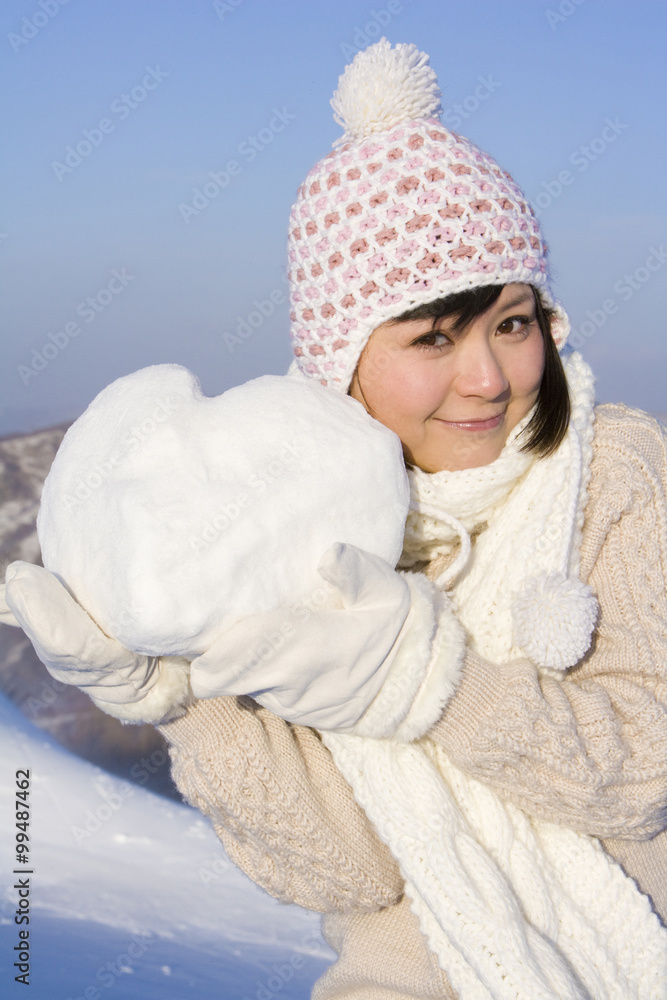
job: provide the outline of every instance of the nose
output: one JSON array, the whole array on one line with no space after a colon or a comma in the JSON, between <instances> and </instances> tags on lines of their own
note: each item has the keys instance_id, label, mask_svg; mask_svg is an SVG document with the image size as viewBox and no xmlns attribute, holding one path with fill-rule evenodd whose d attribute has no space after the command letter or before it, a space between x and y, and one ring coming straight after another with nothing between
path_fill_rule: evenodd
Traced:
<instances>
[{"instance_id":1,"label":"nose","mask_svg":"<svg viewBox=\"0 0 667 1000\"><path fill-rule=\"evenodd\" d=\"M474 396L487 400L496 400L509 390L509 383L499 359L489 338L485 335L471 330L457 346L457 365L456 388L461 396Z\"/></svg>"}]
</instances>

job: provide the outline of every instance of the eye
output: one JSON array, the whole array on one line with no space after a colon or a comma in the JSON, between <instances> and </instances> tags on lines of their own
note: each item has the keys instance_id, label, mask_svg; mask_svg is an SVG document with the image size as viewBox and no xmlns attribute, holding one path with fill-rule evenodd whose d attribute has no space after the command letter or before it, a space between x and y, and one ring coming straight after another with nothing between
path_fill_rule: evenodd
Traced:
<instances>
[{"instance_id":1,"label":"eye","mask_svg":"<svg viewBox=\"0 0 667 1000\"><path fill-rule=\"evenodd\" d=\"M413 342L413 345L426 350L437 351L451 344L451 340L443 333L439 331L433 330L421 336Z\"/></svg>"},{"instance_id":2,"label":"eye","mask_svg":"<svg viewBox=\"0 0 667 1000\"><path fill-rule=\"evenodd\" d=\"M509 335L528 336L531 326L535 319L535 316L530 316L521 315L509 317L498 326L498 333L505 335Z\"/></svg>"}]
</instances>

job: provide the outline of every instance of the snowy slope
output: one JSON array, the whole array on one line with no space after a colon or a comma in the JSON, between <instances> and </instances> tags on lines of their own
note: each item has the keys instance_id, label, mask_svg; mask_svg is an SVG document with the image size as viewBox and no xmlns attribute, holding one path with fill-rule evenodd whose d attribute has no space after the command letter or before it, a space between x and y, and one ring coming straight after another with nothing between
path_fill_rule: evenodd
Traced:
<instances>
[{"instance_id":1,"label":"snowy slope","mask_svg":"<svg viewBox=\"0 0 667 1000\"><path fill-rule=\"evenodd\" d=\"M32 1000L144 998L148 1000L181 1000L191 996L203 1000L306 1000L313 982L334 957L320 937L318 915L277 903L232 866L207 822L195 811L113 777L74 756L29 723L6 699L0 697L0 848L3 874L0 909L0 994L4 997L30 996ZM29 767L31 775L30 875L30 993L14 980L13 964L19 928L13 921L19 893L10 887L26 874L12 876L15 867L15 771Z\"/></svg>"}]
</instances>

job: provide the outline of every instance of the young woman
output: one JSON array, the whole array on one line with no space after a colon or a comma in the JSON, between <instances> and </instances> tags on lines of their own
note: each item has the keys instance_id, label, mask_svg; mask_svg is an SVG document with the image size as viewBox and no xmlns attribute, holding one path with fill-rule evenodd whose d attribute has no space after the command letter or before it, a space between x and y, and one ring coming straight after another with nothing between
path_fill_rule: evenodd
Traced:
<instances>
[{"instance_id":1,"label":"young woman","mask_svg":"<svg viewBox=\"0 0 667 1000\"><path fill-rule=\"evenodd\" d=\"M536 219L515 183L489 156L439 124L437 83L423 53L381 40L348 66L332 104L347 134L313 169L300 189L289 227L295 374L350 394L400 437L409 474L412 505L398 571L351 546L338 545L323 557L319 573L341 590L338 608L310 609L259 676L252 665L258 637L280 631L291 610L242 621L193 664L135 657L104 636L47 572L18 563L8 570L6 603L54 675L86 688L97 703L120 718L158 722L172 746L174 778L187 799L209 816L232 859L272 895L323 912L323 932L340 957L313 990L315 1000L401 998L664 998L667 968L667 450L664 433L650 416L621 406L594 407L592 375L580 356L566 353L568 319L549 291L546 250Z\"/></svg>"}]
</instances>

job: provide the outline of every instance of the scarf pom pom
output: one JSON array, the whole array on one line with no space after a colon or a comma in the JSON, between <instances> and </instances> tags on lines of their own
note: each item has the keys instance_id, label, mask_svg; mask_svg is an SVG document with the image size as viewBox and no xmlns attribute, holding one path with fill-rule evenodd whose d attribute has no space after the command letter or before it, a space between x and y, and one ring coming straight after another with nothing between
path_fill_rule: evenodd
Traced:
<instances>
[{"instance_id":1,"label":"scarf pom pom","mask_svg":"<svg viewBox=\"0 0 667 1000\"><path fill-rule=\"evenodd\" d=\"M562 573L551 573L532 578L512 602L512 612L515 641L532 661L541 667L561 672L575 665L583 656L589 648L599 609L597 601L591 589L576 578L567 577Z\"/></svg>"}]
</instances>

